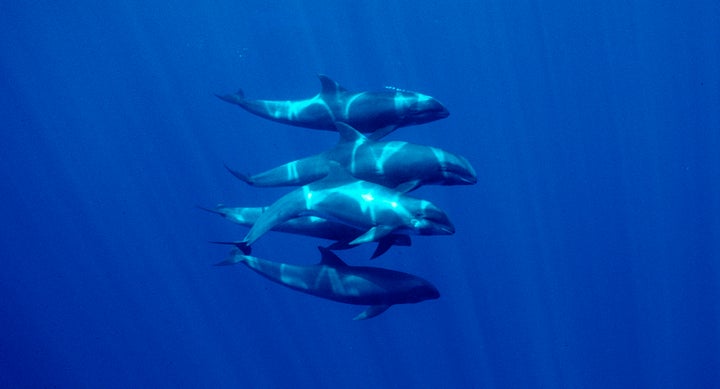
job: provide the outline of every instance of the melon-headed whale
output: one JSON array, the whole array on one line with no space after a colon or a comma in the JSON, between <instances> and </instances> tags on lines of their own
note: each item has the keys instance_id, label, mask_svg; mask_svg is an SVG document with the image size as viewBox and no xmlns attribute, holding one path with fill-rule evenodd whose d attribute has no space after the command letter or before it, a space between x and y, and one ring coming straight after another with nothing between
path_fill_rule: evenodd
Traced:
<instances>
[{"instance_id":1,"label":"melon-headed whale","mask_svg":"<svg viewBox=\"0 0 720 389\"><path fill-rule=\"evenodd\" d=\"M254 100L245 99L242 89L234 94L216 95L222 100L238 105L249 112L267 119L295 126L323 130L336 131L335 122L340 121L347 123L363 133L372 133L372 139L379 139L400 127L425 123L447 117L450 113L440 102L430 96L419 93L395 89L373 92L353 92L349 91L325 75L318 75L321 83L321 92L310 99L290 101Z\"/></svg>"},{"instance_id":2,"label":"melon-headed whale","mask_svg":"<svg viewBox=\"0 0 720 389\"><path fill-rule=\"evenodd\" d=\"M475 184L478 180L474 169L465 158L438 148L399 141L382 142L369 139L345 123L336 123L340 138L339 142L331 149L322 153L288 163L255 175L247 175L228 168L231 173L248 184L261 187L304 185L326 176L331 162L336 162L358 179L372 182L388 187L408 192L426 184L453 185Z\"/></svg>"},{"instance_id":3,"label":"melon-headed whale","mask_svg":"<svg viewBox=\"0 0 720 389\"><path fill-rule=\"evenodd\" d=\"M336 222L315 216L304 216L289 220L274 227L271 231L276 231L320 238L335 241L327 248L333 250L340 250L352 248L349 243L364 233L364 231L349 225ZM248 227L252 227L262 213L266 211L268 207L231 207L219 206L214 209L202 208L207 211L218 214L235 223ZM397 234L393 233L378 240L377 248L373 253L371 259L376 258L383 254L394 245L401 246L411 246L411 238L405 234ZM240 242L228 242L234 244L240 245Z\"/></svg>"},{"instance_id":4,"label":"melon-headed whale","mask_svg":"<svg viewBox=\"0 0 720 389\"><path fill-rule=\"evenodd\" d=\"M390 234L447 235L454 233L454 227L445 212L432 203L377 184L356 179L336 163L332 161L330 173L324 178L296 189L277 200L260 215L242 242L249 246L267 232L284 222L302 216L316 216L352 226L365 232L347 244L354 245L375 241L379 241Z\"/></svg>"},{"instance_id":5,"label":"melon-headed whale","mask_svg":"<svg viewBox=\"0 0 720 389\"><path fill-rule=\"evenodd\" d=\"M355 317L354 320L370 319L386 311L390 306L398 304L416 303L426 300L439 298L439 290L428 281L410 274L381 268L349 266L328 249L319 247L321 254L321 262L315 265L305 266L274 262L243 254L238 250L233 250L229 258L217 265L228 265L242 263L261 275L277 283L304 293L344 303L359 305L370 305L367 309Z\"/></svg>"}]
</instances>

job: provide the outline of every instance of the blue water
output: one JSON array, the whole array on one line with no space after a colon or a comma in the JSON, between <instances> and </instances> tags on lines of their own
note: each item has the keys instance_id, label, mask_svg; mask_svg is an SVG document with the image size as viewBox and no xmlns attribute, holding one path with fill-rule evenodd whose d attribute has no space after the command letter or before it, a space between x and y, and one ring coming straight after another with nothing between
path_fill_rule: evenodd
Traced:
<instances>
[{"instance_id":1,"label":"blue water","mask_svg":"<svg viewBox=\"0 0 720 389\"><path fill-rule=\"evenodd\" d=\"M0 387L192 387L495 388L720 387L720 23L720 3L713 1L506 2L368 1L323 1L99 2L4 2L0 7L0 195ZM396 131L388 137L437 146L468 157L479 174L477 186L422 188L414 193L445 208L458 229L454 236L415 237L413 247L398 247L370 263L371 246L338 253L348 262L406 271L431 280L441 290L441 299L396 307L363 323L350 320L365 307L341 304L300 294L267 281L243 266L213 267L229 250L206 241L240 239L246 231L194 206L256 206L269 204L289 189L250 188L227 173L222 163L253 173L332 147L337 134L291 127L258 118L212 96L242 87L251 98L293 99L312 96L320 89L315 74L326 73L351 90L376 90L388 85L427 93L441 100L452 112L448 119ZM257 256L292 263L316 263L319 240L270 233L255 245Z\"/></svg>"}]
</instances>

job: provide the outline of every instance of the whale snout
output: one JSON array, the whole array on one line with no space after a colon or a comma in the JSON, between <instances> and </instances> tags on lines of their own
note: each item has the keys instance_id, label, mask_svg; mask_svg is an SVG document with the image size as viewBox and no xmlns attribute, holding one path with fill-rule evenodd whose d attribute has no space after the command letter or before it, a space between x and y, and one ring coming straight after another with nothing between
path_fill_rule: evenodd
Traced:
<instances>
[{"instance_id":1,"label":"whale snout","mask_svg":"<svg viewBox=\"0 0 720 389\"><path fill-rule=\"evenodd\" d=\"M440 102L436 99L426 95L418 94L408 110L406 120L415 124L421 124L445 118L450 115L449 110Z\"/></svg>"},{"instance_id":2,"label":"whale snout","mask_svg":"<svg viewBox=\"0 0 720 389\"><path fill-rule=\"evenodd\" d=\"M458 156L446 155L445 160L441 167L443 175L447 185L472 185L478 183L477 175L471 164L462 156Z\"/></svg>"},{"instance_id":3,"label":"whale snout","mask_svg":"<svg viewBox=\"0 0 720 389\"><path fill-rule=\"evenodd\" d=\"M437 100L433 98L429 98L431 99L418 103L420 110L423 114L417 116L420 116L427 121L442 119L448 117L450 114L449 110L441 103Z\"/></svg>"},{"instance_id":4,"label":"whale snout","mask_svg":"<svg viewBox=\"0 0 720 389\"><path fill-rule=\"evenodd\" d=\"M444 171L443 174L447 183L451 185L472 185L476 184L478 180L475 172L471 169L467 169L459 167L454 167L456 168L451 168Z\"/></svg>"},{"instance_id":5,"label":"whale snout","mask_svg":"<svg viewBox=\"0 0 720 389\"><path fill-rule=\"evenodd\" d=\"M404 300L409 303L415 303L427 300L439 299L440 293L438 289L434 285L427 281L422 279L413 281L414 286L410 287L406 294Z\"/></svg>"},{"instance_id":6,"label":"whale snout","mask_svg":"<svg viewBox=\"0 0 720 389\"><path fill-rule=\"evenodd\" d=\"M449 225L449 220L447 224L438 224L439 231L441 232L441 235L451 235L455 233L455 229L454 225L450 224Z\"/></svg>"},{"instance_id":7,"label":"whale snout","mask_svg":"<svg viewBox=\"0 0 720 389\"><path fill-rule=\"evenodd\" d=\"M439 119L448 117L450 114L449 110L442 104L439 101L435 100L435 102L437 106L436 110L434 111L437 118Z\"/></svg>"},{"instance_id":8,"label":"whale snout","mask_svg":"<svg viewBox=\"0 0 720 389\"><path fill-rule=\"evenodd\" d=\"M455 233L455 228L446 213L438 207L429 203L424 210L424 219L429 227L424 232L424 234L433 235L450 235Z\"/></svg>"},{"instance_id":9,"label":"whale snout","mask_svg":"<svg viewBox=\"0 0 720 389\"><path fill-rule=\"evenodd\" d=\"M460 161L458 168L456 172L458 179L464 184L471 185L476 184L478 180L477 175L474 169L470 163L463 157L459 157Z\"/></svg>"}]
</instances>

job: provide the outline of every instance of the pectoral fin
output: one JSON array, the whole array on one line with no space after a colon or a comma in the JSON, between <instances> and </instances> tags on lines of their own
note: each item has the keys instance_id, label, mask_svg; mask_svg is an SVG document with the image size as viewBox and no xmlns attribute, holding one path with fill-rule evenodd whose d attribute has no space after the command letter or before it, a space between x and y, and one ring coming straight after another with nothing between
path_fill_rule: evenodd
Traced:
<instances>
[{"instance_id":1,"label":"pectoral fin","mask_svg":"<svg viewBox=\"0 0 720 389\"><path fill-rule=\"evenodd\" d=\"M242 262L246 261L246 258L244 254L239 250L234 250L232 251L231 251L228 257L224 260L215 264L215 266L224 266L233 265Z\"/></svg>"},{"instance_id":2,"label":"pectoral fin","mask_svg":"<svg viewBox=\"0 0 720 389\"><path fill-rule=\"evenodd\" d=\"M387 310L391 305L375 305L369 307L364 311L355 317L353 320L363 320L372 318L379 315Z\"/></svg>"},{"instance_id":3,"label":"pectoral fin","mask_svg":"<svg viewBox=\"0 0 720 389\"><path fill-rule=\"evenodd\" d=\"M395 230L395 227L383 225L373 227L363 234L351 241L348 245L355 245L375 241L377 241L390 234Z\"/></svg>"},{"instance_id":4,"label":"pectoral fin","mask_svg":"<svg viewBox=\"0 0 720 389\"><path fill-rule=\"evenodd\" d=\"M234 104L242 105L244 100L244 93L242 89L239 89L236 93L223 95L215 94L215 96L227 102Z\"/></svg>"},{"instance_id":5,"label":"pectoral fin","mask_svg":"<svg viewBox=\"0 0 720 389\"><path fill-rule=\"evenodd\" d=\"M377 247L373 254L372 253L371 259L374 259L380 256L390 249L393 245L404 246L410 246L411 244L410 237L407 235L394 234L385 237L379 240Z\"/></svg>"},{"instance_id":6,"label":"pectoral fin","mask_svg":"<svg viewBox=\"0 0 720 389\"><path fill-rule=\"evenodd\" d=\"M407 193L412 191L416 189L422 185L422 181L419 179L415 180L413 180L405 182L396 186L394 189L398 191L403 193Z\"/></svg>"},{"instance_id":7,"label":"pectoral fin","mask_svg":"<svg viewBox=\"0 0 720 389\"><path fill-rule=\"evenodd\" d=\"M250 255L252 252L252 248L246 242L240 241L211 241L209 242L215 244L230 245L234 245L238 249L245 255Z\"/></svg>"},{"instance_id":8,"label":"pectoral fin","mask_svg":"<svg viewBox=\"0 0 720 389\"><path fill-rule=\"evenodd\" d=\"M374 140L378 140L382 138L395 130L398 127L395 125L388 125L388 126L380 128L376 130L367 136L369 139Z\"/></svg>"}]
</instances>

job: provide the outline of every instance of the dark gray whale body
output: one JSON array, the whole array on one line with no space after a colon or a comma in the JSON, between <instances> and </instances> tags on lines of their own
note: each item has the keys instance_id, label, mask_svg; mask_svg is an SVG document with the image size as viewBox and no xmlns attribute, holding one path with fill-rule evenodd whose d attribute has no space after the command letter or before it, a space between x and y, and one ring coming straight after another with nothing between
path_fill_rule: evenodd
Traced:
<instances>
[{"instance_id":1,"label":"dark gray whale body","mask_svg":"<svg viewBox=\"0 0 720 389\"><path fill-rule=\"evenodd\" d=\"M329 174L324 178L294 190L277 200L260 215L241 243L250 246L264 234L280 224L302 216L315 216L349 225L366 232L347 244L354 245L380 240L391 234L444 235L453 234L455 230L447 215L440 208L428 201L416 198L378 184L355 179L334 161Z\"/></svg>"},{"instance_id":2,"label":"dark gray whale body","mask_svg":"<svg viewBox=\"0 0 720 389\"><path fill-rule=\"evenodd\" d=\"M342 250L352 248L350 242L362 235L365 231L349 225L314 216L303 216L291 219L272 228L275 231L321 238L335 241L327 248L331 250ZM252 226L268 207L229 207L219 206L214 209L200 208L217 214L235 223L248 227ZM372 260L383 254L394 245L401 246L411 246L411 237L404 234L391 234L379 239L377 247L371 257ZM245 249L240 242L222 242L239 245Z\"/></svg>"},{"instance_id":3,"label":"dark gray whale body","mask_svg":"<svg viewBox=\"0 0 720 389\"><path fill-rule=\"evenodd\" d=\"M372 133L371 138L378 139L400 127L425 123L447 117L450 113L438 100L421 93L391 89L375 92L353 92L349 91L325 75L318 75L322 86L321 93L309 99L292 101L250 100L245 98L241 89L234 94L217 95L220 99L239 106L251 113L270 120L295 126L330 131L336 131L335 122L344 122L364 133Z\"/></svg>"},{"instance_id":4,"label":"dark gray whale body","mask_svg":"<svg viewBox=\"0 0 720 389\"><path fill-rule=\"evenodd\" d=\"M238 250L234 250L228 259L217 265L228 265L242 263L263 276L277 283L304 293L344 303L370 306L365 311L356 316L354 320L370 319L386 311L390 306L398 304L416 303L426 300L439 298L439 293L436 287L422 278L406 273L381 268L350 266L326 248L319 248L322 256L321 262L315 265L305 266L274 262L243 254Z\"/></svg>"},{"instance_id":5,"label":"dark gray whale body","mask_svg":"<svg viewBox=\"0 0 720 389\"><path fill-rule=\"evenodd\" d=\"M331 149L322 153L294 161L255 175L247 175L228 168L233 175L253 186L266 187L304 185L317 180L327 175L333 162L337 163L356 178L407 192L426 184L453 185L471 185L477 183L477 177L473 168L465 158L438 148L401 141L384 142L369 139L345 123L337 122L336 126L340 136L338 143Z\"/></svg>"}]
</instances>

